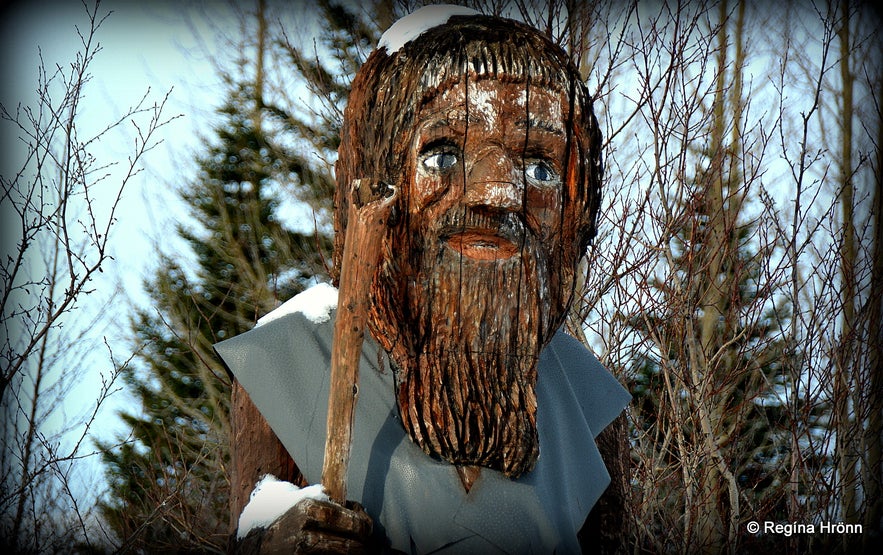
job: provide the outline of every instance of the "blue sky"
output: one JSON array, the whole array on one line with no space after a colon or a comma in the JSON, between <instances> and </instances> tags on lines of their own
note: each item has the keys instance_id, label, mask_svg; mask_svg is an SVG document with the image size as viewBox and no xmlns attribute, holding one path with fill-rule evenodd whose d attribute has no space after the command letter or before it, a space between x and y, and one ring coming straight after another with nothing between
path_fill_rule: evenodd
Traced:
<instances>
[{"instance_id":1,"label":"blue sky","mask_svg":"<svg viewBox=\"0 0 883 555\"><path fill-rule=\"evenodd\" d=\"M217 103L217 76L213 67L199 50L194 30L188 23L185 11L170 2L135 3L122 0L104 0L99 6L99 14L112 12L102 24L96 37L101 47L90 67L92 78L86 89L80 121L84 128L103 125L117 117L149 91L149 103L160 100L170 91L165 116L182 115L156 134L162 143L145 158L142 172L126 191L121 208L121 217L112 240L114 263L110 273L123 279L127 290L135 290L151 257L144 254L153 248L152 241L164 227L171 208L169 183L175 183L192 157L199 133L206 134L212 110ZM51 67L56 63L66 67L74 58L79 39L75 27L88 28L84 7L75 0L47 2L20 3L5 10L0 29L6 61L0 99L9 109L18 103L33 104L40 53L46 66ZM94 154L102 161L126 159L135 130L127 124L99 145ZM14 139L5 128L2 135L4 143ZM196 29L210 37L211 29ZM199 17L189 17L190 21L200 22Z\"/></svg>"},{"instance_id":2,"label":"blue sky","mask_svg":"<svg viewBox=\"0 0 883 555\"><path fill-rule=\"evenodd\" d=\"M84 372L71 389L65 392L65 405L54 417L43 423L47 432L60 429L90 410L102 382L113 366L104 341L108 341L117 362L128 358L133 347L125 338L131 303L148 303L140 282L155 268L157 249L173 253L177 246L169 243L171 226L184 216L182 207L175 200L173 185L193 177L193 154L199 152L200 137L210 134L212 112L221 99L215 67L207 58L199 40L213 41L216 33L207 21L223 22L222 2L191 3L186 9L170 1L140 3L123 0L103 0L98 8L100 16L112 12L95 35L101 47L89 68L92 79L86 87L79 121L84 132L93 133L121 115L149 91L148 104L161 101L168 92L165 117L180 115L155 135L162 142L142 160L143 171L127 186L118 211L119 220L110 237L111 256L95 284L96 293L86 297L72 316L71 328L89 321L118 283L124 291L112 304L108 315L87 335L76 356ZM34 106L41 52L45 67L69 68L80 46L76 28L89 29L85 7L76 0L16 3L0 10L0 46L4 59L0 100L10 113L20 104ZM92 151L100 164L127 159L135 136L135 129L127 123L96 144ZM92 435L106 439L124 431L113 413L124 407L131 408L129 396L121 390L106 403ZM0 122L0 172L6 179L22 160L16 132L5 122ZM79 485L85 489L99 481L102 470L96 457L80 469ZM122 177L114 174L99 190L106 205ZM7 253L10 237L3 237L3 255ZM93 449L89 441L82 451ZM203 16L217 6L219 11Z\"/></svg>"}]
</instances>

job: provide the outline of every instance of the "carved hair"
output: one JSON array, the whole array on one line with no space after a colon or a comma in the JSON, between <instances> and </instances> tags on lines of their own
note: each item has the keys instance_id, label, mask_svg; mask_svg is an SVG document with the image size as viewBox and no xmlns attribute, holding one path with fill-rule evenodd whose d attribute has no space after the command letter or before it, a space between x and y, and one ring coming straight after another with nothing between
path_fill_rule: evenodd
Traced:
<instances>
[{"instance_id":1,"label":"carved hair","mask_svg":"<svg viewBox=\"0 0 883 555\"><path fill-rule=\"evenodd\" d=\"M420 108L441 90L461 81L467 74L470 79L496 79L507 82L521 82L567 93L571 106L565 127L574 160L568 161L564 184L564 223L575 226L571 253L575 265L595 235L602 174L600 131L592 109L591 99L576 69L565 52L537 30L517 21L485 16L453 16L447 24L432 28L391 55L382 48L373 52L355 77L344 117L338 154L334 220L335 234L333 279L337 283L345 233L349 188L353 179L372 178L399 186L404 178L408 152L414 134L414 119Z\"/></svg>"}]
</instances>

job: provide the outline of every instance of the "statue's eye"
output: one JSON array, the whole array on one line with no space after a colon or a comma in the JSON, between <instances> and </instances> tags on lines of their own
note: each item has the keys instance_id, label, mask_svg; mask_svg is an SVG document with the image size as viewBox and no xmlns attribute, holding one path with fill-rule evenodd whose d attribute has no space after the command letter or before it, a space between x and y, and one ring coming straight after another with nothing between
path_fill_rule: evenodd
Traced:
<instances>
[{"instance_id":1,"label":"statue's eye","mask_svg":"<svg viewBox=\"0 0 883 555\"><path fill-rule=\"evenodd\" d=\"M438 172L443 172L453 167L458 161L458 155L451 147L444 147L442 148L434 148L422 154L421 157L422 165L427 169Z\"/></svg>"},{"instance_id":2,"label":"statue's eye","mask_svg":"<svg viewBox=\"0 0 883 555\"><path fill-rule=\"evenodd\" d=\"M525 166L525 173L527 178L533 181L539 182L543 184L548 184L560 182L560 177L548 162L541 160L529 160Z\"/></svg>"}]
</instances>

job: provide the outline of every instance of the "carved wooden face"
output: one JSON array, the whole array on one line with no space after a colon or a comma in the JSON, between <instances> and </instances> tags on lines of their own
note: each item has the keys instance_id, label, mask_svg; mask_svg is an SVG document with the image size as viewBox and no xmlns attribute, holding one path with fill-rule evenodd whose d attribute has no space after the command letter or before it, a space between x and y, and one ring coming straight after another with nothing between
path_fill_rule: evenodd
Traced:
<instances>
[{"instance_id":1,"label":"carved wooden face","mask_svg":"<svg viewBox=\"0 0 883 555\"><path fill-rule=\"evenodd\" d=\"M563 125L566 100L561 94L539 88L528 88L522 83L508 83L488 79L457 84L437 95L420 110L410 161L412 174L409 208L411 219L425 222L427 232L441 234L438 238L461 255L466 263L492 263L521 255L524 230L518 228L524 224L547 248L557 238L561 223L563 168L567 146ZM490 217L487 226L477 225L433 230L438 222L444 222L449 211L458 205Z\"/></svg>"},{"instance_id":2,"label":"carved wooden face","mask_svg":"<svg viewBox=\"0 0 883 555\"><path fill-rule=\"evenodd\" d=\"M563 94L518 82L487 79L458 82L436 94L417 113L403 181L402 215L389 237L386 254L375 282L375 301L372 307L372 334L390 354L395 366L398 405L406 431L425 451L457 464L488 466L515 477L532 468L538 454L535 388L539 353L557 327L569 300L572 273L561 266L575 263L562 254L575 234L561 232L568 228L563 193L568 146L564 125L568 102Z\"/></svg>"}]
</instances>

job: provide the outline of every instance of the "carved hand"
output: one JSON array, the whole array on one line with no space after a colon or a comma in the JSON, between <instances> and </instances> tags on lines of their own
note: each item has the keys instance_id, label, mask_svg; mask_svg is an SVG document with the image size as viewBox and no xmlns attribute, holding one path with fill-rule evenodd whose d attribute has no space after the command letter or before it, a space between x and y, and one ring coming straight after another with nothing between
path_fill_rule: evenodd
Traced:
<instances>
[{"instance_id":1,"label":"carved hand","mask_svg":"<svg viewBox=\"0 0 883 555\"><path fill-rule=\"evenodd\" d=\"M253 545L241 545L239 552L267 554L297 553L320 554L366 553L370 551L369 543L373 526L373 521L358 503L350 502L345 506L329 501L305 499L287 511L266 529L259 540L259 547L255 545L257 539L250 535L243 543Z\"/></svg>"}]
</instances>

